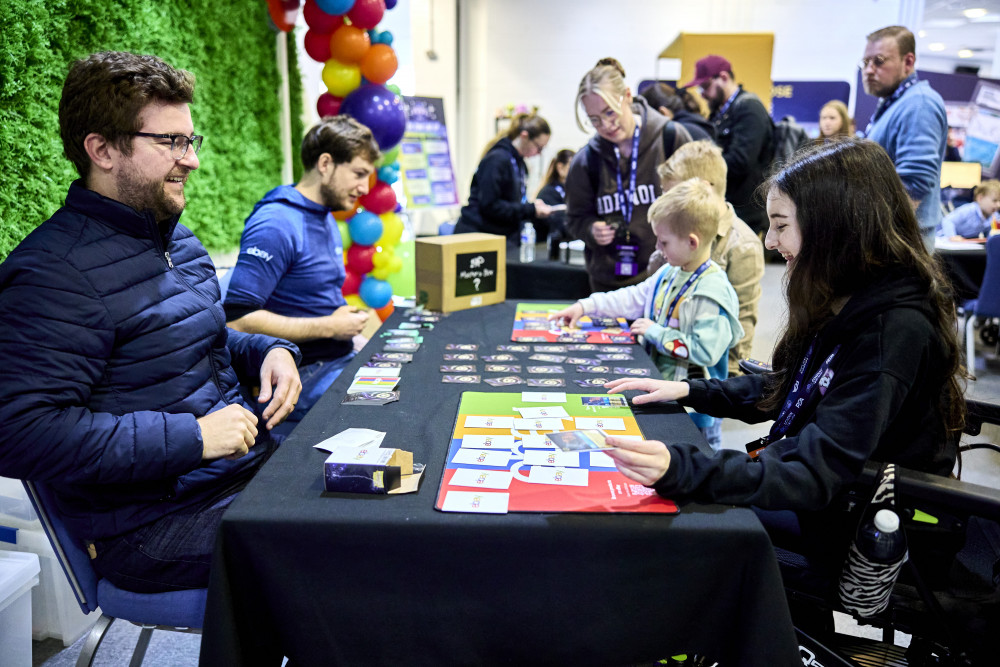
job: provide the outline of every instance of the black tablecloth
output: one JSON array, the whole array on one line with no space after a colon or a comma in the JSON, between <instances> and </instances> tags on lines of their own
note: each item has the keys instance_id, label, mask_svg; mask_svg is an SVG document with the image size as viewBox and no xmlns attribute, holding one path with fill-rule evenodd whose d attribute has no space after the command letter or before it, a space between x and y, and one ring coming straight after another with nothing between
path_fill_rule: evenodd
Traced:
<instances>
[{"instance_id":1,"label":"black tablecloth","mask_svg":"<svg viewBox=\"0 0 1000 667\"><path fill-rule=\"evenodd\" d=\"M945 271L951 280L955 294L955 300L959 305L968 300L977 298L985 273L986 257L985 246L956 250L936 249L934 253L942 259Z\"/></svg>"},{"instance_id":2,"label":"black tablecloth","mask_svg":"<svg viewBox=\"0 0 1000 667\"><path fill-rule=\"evenodd\" d=\"M296 665L487 665L491 664L612 665L648 661L683 652L705 654L725 665L801 665L773 551L762 527L750 509L687 504L678 515L514 513L503 515L448 514L433 508L462 391L515 391L528 388L441 384L439 368L446 343L478 342L484 355L510 339L514 302L451 314L426 333L423 346L402 370L401 400L382 407L338 405L355 371L381 344L373 339L226 512L217 544L202 643L202 665L279 665L284 654ZM351 426L387 431L384 446L407 449L428 466L418 493L400 496L329 494L323 491L322 465L327 454L310 446ZM646 437L706 444L688 417L675 405L633 409ZM586 392L571 381L577 374L568 366L566 392ZM653 368L639 348L635 365ZM398 310L385 326L403 321Z\"/></svg>"},{"instance_id":3,"label":"black tablecloth","mask_svg":"<svg viewBox=\"0 0 1000 667\"><path fill-rule=\"evenodd\" d=\"M591 292L588 274L584 266L569 264L561 261L544 258L544 244L540 246L534 262L524 264L520 263L516 248L507 255L506 299L533 299L538 300L553 299L573 301L587 297Z\"/></svg>"}]
</instances>

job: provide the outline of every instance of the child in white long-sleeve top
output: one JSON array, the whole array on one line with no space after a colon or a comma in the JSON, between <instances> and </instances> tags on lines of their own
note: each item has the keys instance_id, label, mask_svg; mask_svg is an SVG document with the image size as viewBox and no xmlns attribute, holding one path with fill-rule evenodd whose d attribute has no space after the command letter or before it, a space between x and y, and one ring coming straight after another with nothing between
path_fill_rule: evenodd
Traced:
<instances>
[{"instance_id":1,"label":"child in white long-sleeve top","mask_svg":"<svg viewBox=\"0 0 1000 667\"><path fill-rule=\"evenodd\" d=\"M648 219L657 239L657 249L666 257L668 264L641 283L609 292L595 293L548 318L573 324L583 315L620 316L633 321L630 331L640 337L665 380L682 380L689 377L726 378L728 351L745 335L739 320L739 301L725 273L710 257L712 240L716 237L720 219L731 214L725 202L705 180L691 179L681 183L657 199L649 209ZM721 445L721 420L692 412L692 417L715 449Z\"/></svg>"}]
</instances>

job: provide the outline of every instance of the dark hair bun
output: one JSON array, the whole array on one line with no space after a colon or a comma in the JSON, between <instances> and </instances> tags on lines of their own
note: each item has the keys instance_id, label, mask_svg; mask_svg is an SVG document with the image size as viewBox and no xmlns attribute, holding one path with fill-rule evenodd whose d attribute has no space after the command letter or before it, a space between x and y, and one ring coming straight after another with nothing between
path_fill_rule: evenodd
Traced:
<instances>
[{"instance_id":1,"label":"dark hair bun","mask_svg":"<svg viewBox=\"0 0 1000 667\"><path fill-rule=\"evenodd\" d=\"M618 60L612 57L607 57L600 59L597 63L597 67L603 66L607 66L612 67L618 71L623 78L626 76L624 68Z\"/></svg>"}]
</instances>

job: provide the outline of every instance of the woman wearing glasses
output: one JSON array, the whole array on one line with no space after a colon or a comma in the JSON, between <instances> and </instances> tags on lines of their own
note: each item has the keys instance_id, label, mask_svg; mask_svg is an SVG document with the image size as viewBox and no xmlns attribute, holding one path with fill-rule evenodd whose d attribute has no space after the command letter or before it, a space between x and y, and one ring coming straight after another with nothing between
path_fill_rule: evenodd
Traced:
<instances>
[{"instance_id":1,"label":"woman wearing glasses","mask_svg":"<svg viewBox=\"0 0 1000 667\"><path fill-rule=\"evenodd\" d=\"M573 159L566 182L567 204L567 228L572 236L586 242L585 257L592 290L601 293L643 281L647 260L655 247L656 239L646 220L647 208L662 193L656 167L667 159L677 147L691 140L690 134L680 125L655 112L642 97L633 97L624 80L625 73L620 63L611 57L600 60L581 80L575 102L578 127L587 131L578 114L582 107L596 134Z\"/></svg>"},{"instance_id":2,"label":"woman wearing glasses","mask_svg":"<svg viewBox=\"0 0 1000 667\"><path fill-rule=\"evenodd\" d=\"M549 140L551 132L547 120L532 113L515 115L507 131L500 134L486 148L472 180L468 204L462 208L461 215L454 229L454 233L482 232L506 236L509 242L516 243L523 221L537 223L551 214L551 208L543 201L528 202L526 186L527 168L524 158L539 155ZM544 226L536 231L538 238L544 238L548 231Z\"/></svg>"}]
</instances>

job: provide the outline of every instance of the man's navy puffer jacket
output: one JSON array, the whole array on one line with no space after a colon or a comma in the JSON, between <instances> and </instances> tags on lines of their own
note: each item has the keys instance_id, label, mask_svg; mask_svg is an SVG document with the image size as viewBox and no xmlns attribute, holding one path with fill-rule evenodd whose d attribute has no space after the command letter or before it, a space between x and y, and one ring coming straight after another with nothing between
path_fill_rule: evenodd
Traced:
<instances>
[{"instance_id":1,"label":"man's navy puffer jacket","mask_svg":"<svg viewBox=\"0 0 1000 667\"><path fill-rule=\"evenodd\" d=\"M214 266L198 239L175 218L159 227L153 217L86 189L79 180L70 186L65 206L35 230L0 264L0 475L48 482L55 492L71 533L84 540L116 536L208 497L253 471L267 449L268 432L261 426L257 442L248 455L236 460L202 461L203 444L197 418L236 402L259 414L261 409L242 400L236 375L255 380L266 352L277 345L298 354L297 347L282 340L227 330Z\"/></svg>"}]
</instances>

